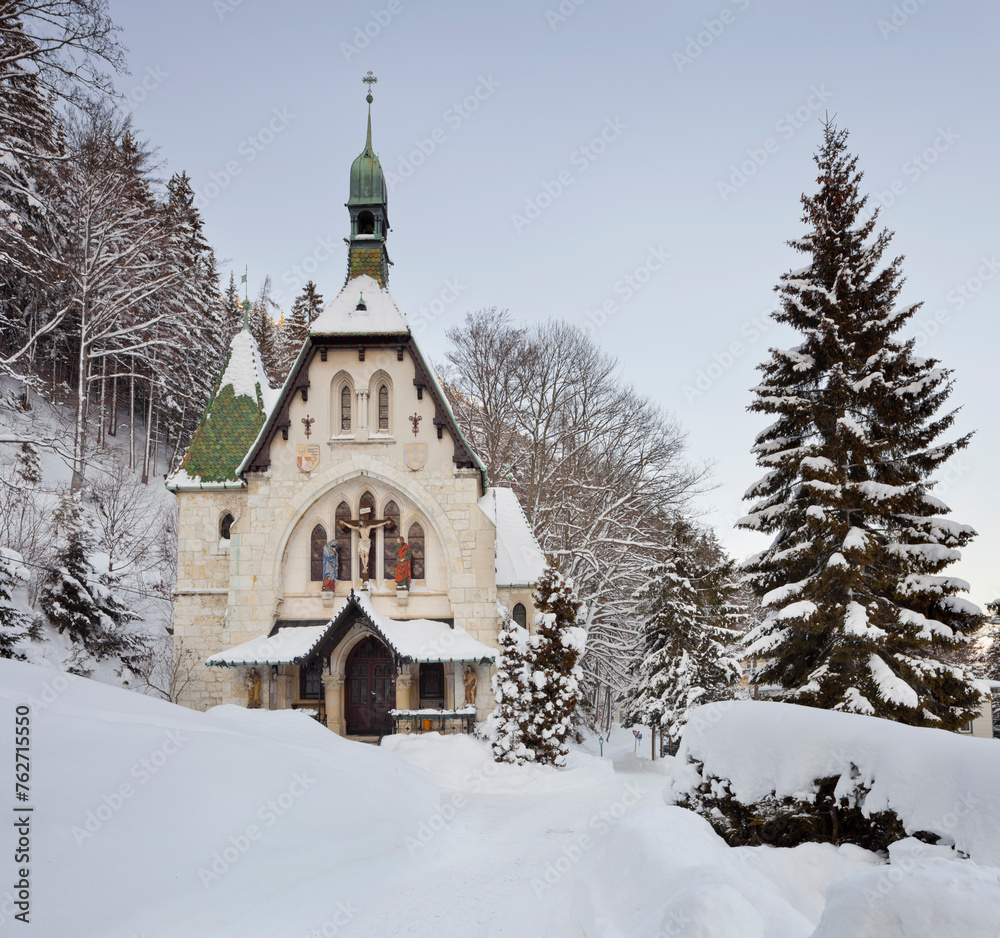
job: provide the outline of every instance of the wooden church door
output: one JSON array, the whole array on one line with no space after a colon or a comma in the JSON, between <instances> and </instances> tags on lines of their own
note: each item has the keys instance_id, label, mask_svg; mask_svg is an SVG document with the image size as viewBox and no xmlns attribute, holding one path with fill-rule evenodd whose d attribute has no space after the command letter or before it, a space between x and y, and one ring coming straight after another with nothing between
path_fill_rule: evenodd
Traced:
<instances>
[{"instance_id":1,"label":"wooden church door","mask_svg":"<svg viewBox=\"0 0 1000 938\"><path fill-rule=\"evenodd\" d=\"M381 736L391 732L392 722L389 711L395 707L395 694L393 662L385 645L373 637L368 637L359 643L351 652L346 663L346 735Z\"/></svg>"}]
</instances>

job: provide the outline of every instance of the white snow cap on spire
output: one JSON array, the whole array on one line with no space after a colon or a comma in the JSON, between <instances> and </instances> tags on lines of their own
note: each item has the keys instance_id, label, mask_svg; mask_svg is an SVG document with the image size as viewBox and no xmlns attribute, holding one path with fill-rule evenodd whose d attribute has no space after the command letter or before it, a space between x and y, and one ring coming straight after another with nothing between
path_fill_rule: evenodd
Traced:
<instances>
[{"instance_id":1,"label":"white snow cap on spire","mask_svg":"<svg viewBox=\"0 0 1000 938\"><path fill-rule=\"evenodd\" d=\"M257 398L256 388L259 382L263 402L266 412L270 412L277 398L278 390L272 389L268 381L257 343L248 329L241 329L234 337L230 344L231 352L227 365L220 381L219 389L231 384L235 397L246 395L256 402Z\"/></svg>"},{"instance_id":2,"label":"white snow cap on spire","mask_svg":"<svg viewBox=\"0 0 1000 938\"><path fill-rule=\"evenodd\" d=\"M409 325L390 293L370 276L362 275L350 279L341 291L314 320L310 327L310 332L315 335L332 334L396 334L410 332Z\"/></svg>"}]
</instances>

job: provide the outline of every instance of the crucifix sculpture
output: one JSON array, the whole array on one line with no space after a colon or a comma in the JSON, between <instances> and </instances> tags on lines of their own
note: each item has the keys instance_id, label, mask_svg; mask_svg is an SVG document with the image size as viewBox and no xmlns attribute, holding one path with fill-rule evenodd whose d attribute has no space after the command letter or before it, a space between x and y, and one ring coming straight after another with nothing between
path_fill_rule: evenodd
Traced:
<instances>
[{"instance_id":1,"label":"crucifix sculpture","mask_svg":"<svg viewBox=\"0 0 1000 938\"><path fill-rule=\"evenodd\" d=\"M374 530L382 526L394 524L393 519L369 519L364 516L371 509L363 508L360 512L360 517L356 520L339 520L340 525L358 532L359 573L362 583L366 582L371 548L371 535Z\"/></svg>"}]
</instances>

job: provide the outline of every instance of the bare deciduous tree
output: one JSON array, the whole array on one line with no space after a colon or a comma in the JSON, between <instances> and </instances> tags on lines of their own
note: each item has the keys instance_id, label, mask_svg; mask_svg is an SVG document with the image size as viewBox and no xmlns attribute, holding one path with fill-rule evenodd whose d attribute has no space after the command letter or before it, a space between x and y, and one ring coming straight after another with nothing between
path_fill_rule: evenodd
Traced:
<instances>
[{"instance_id":1,"label":"bare deciduous tree","mask_svg":"<svg viewBox=\"0 0 1000 938\"><path fill-rule=\"evenodd\" d=\"M527 329L513 325L508 314L492 308L469 315L463 325L448 332L450 347L445 382L456 417L487 467L491 481L513 486L544 552L559 555L564 572L573 577L587 609L588 644L583 666L592 702L596 705L600 688L618 690L627 685L627 672L633 660L636 634L635 591L645 583L650 569L663 558L674 520L690 511L689 500L705 488L708 467L689 464L685 457L685 435L676 421L661 408L623 382L618 363L577 326L552 321Z\"/></svg>"}]
</instances>

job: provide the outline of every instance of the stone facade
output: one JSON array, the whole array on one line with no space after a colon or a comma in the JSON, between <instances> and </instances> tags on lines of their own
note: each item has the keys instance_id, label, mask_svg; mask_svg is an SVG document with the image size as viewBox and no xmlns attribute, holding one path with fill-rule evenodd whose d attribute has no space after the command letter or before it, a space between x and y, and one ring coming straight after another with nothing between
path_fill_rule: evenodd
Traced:
<instances>
[{"instance_id":1,"label":"stone facade","mask_svg":"<svg viewBox=\"0 0 1000 938\"><path fill-rule=\"evenodd\" d=\"M179 569L175 613L175 641L197 659L193 677L182 694L181 703L201 709L223 703L246 703L245 668L206 667L202 662L209 656L270 632L277 621L328 621L341 609L351 588L359 589L358 534L352 534L352 582L338 582L336 592L324 591L321 582L311 578L311 534L318 523L333 537L337 506L345 502L356 519L362 495L369 494L381 519L390 500L398 507L402 535L417 521L424 530L425 576L414 581L404 604L397 596L394 577L386 576L385 528L374 533L375 579L370 585L371 603L385 617L451 620L487 646L494 647L499 626L495 564L496 528L478 504L484 490L480 469L455 467L455 442L448 427L438 436L435 399L414 386L418 363L394 348L368 348L362 361L356 347L315 350L307 366L308 400L295 393L288 405L288 436L273 435L267 471L245 473L246 485L238 489L179 489ZM287 707L296 704L298 675L295 666L285 665L262 677L263 706ZM343 733L342 706L334 697L343 693L343 662L360 635L344 638L332 662L342 670L324 678L330 727ZM460 665L446 666L446 704L464 701ZM492 710L488 668L481 666L477 691L477 719ZM319 462L313 469L304 472L297 459L299 447L319 443ZM406 460L408 443L426 446L419 469L409 468ZM350 388L350 430L341 429L342 388ZM388 390L388 419L379 429L378 395L382 386ZM504 589L504 601L530 603L530 589ZM397 696L405 697L406 673L416 680L416 666L410 665L397 679ZM221 518L228 512L235 518L228 541L219 537Z\"/></svg>"}]
</instances>

